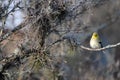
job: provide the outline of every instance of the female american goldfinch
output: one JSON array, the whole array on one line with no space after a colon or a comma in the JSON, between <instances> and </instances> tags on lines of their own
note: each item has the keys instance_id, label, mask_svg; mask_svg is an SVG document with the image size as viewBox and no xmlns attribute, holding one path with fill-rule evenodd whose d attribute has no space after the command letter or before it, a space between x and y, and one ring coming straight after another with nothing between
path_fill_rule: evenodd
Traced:
<instances>
[{"instance_id":1,"label":"female american goldfinch","mask_svg":"<svg viewBox=\"0 0 120 80\"><path fill-rule=\"evenodd\" d=\"M90 47L96 49L103 47L102 46L100 38L97 32L94 32L92 35L90 42Z\"/></svg>"}]
</instances>

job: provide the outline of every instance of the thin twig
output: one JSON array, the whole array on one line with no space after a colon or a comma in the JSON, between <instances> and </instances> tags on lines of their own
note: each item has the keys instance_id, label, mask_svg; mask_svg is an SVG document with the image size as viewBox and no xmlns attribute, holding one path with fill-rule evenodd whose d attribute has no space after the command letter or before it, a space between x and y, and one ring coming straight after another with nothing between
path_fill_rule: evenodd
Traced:
<instances>
[{"instance_id":1,"label":"thin twig","mask_svg":"<svg viewBox=\"0 0 120 80\"><path fill-rule=\"evenodd\" d=\"M117 43L112 45L108 45L102 48L97 49L89 48L84 46L80 46L81 48L89 51L100 51L111 48L116 48L114 47L120 46L120 42Z\"/></svg>"}]
</instances>

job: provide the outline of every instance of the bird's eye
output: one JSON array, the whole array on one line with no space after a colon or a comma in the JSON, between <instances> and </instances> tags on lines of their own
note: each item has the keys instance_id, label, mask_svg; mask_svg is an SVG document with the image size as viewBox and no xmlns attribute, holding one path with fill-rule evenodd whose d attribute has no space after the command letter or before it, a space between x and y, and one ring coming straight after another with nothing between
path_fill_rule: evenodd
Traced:
<instances>
[{"instance_id":1,"label":"bird's eye","mask_svg":"<svg viewBox=\"0 0 120 80\"><path fill-rule=\"evenodd\" d=\"M97 37L99 35L96 34L93 36Z\"/></svg>"}]
</instances>

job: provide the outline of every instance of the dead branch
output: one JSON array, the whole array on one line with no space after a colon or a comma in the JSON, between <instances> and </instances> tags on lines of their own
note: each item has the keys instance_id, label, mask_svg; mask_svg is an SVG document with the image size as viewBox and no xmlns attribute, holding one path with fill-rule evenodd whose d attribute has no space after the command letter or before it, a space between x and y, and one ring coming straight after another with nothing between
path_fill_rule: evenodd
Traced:
<instances>
[{"instance_id":1,"label":"dead branch","mask_svg":"<svg viewBox=\"0 0 120 80\"><path fill-rule=\"evenodd\" d=\"M120 46L120 42L117 43L112 45L108 45L102 48L97 49L89 48L84 46L80 46L81 48L89 51L100 51L111 48L116 48L114 47Z\"/></svg>"},{"instance_id":2,"label":"dead branch","mask_svg":"<svg viewBox=\"0 0 120 80\"><path fill-rule=\"evenodd\" d=\"M25 27L26 24L25 23L21 23L21 24L15 27L12 31L7 33L4 35L0 37L0 42L1 42L6 39L15 32L19 30L24 27Z\"/></svg>"}]
</instances>

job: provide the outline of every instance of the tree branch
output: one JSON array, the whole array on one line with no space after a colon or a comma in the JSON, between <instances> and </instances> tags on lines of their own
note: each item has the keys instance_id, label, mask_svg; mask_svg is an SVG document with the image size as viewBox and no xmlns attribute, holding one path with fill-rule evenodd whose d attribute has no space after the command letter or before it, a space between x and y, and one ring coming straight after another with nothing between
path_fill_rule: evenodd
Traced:
<instances>
[{"instance_id":1,"label":"tree branch","mask_svg":"<svg viewBox=\"0 0 120 80\"><path fill-rule=\"evenodd\" d=\"M4 35L0 37L0 42L1 42L7 38L15 32L19 30L25 26L26 24L24 22L14 28L11 32L9 32Z\"/></svg>"},{"instance_id":2,"label":"tree branch","mask_svg":"<svg viewBox=\"0 0 120 80\"><path fill-rule=\"evenodd\" d=\"M80 46L81 48L89 51L100 51L111 48L116 48L114 47L120 46L120 42L117 43L112 45L108 45L102 48L97 49L89 48L84 46Z\"/></svg>"}]
</instances>

